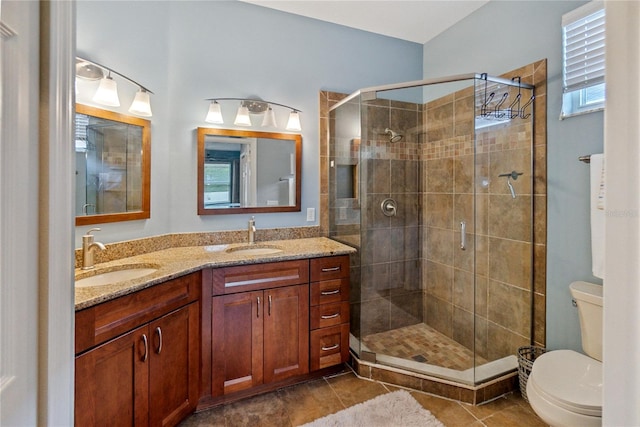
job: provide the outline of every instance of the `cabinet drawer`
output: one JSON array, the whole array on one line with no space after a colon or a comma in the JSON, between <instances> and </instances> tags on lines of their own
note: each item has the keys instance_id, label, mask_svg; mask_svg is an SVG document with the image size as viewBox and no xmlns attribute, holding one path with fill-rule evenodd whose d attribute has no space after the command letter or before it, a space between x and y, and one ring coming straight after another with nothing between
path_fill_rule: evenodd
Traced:
<instances>
[{"instance_id":1,"label":"cabinet drawer","mask_svg":"<svg viewBox=\"0 0 640 427\"><path fill-rule=\"evenodd\" d=\"M241 292L266 289L278 287L308 283L309 279L309 264L308 260L296 260L271 263L247 265L219 268L212 270L212 290L213 296Z\"/></svg>"},{"instance_id":2,"label":"cabinet drawer","mask_svg":"<svg viewBox=\"0 0 640 427\"><path fill-rule=\"evenodd\" d=\"M311 307L310 311L311 323L311 329L323 328L349 322L349 302L345 301L343 302L325 304Z\"/></svg>"},{"instance_id":3,"label":"cabinet drawer","mask_svg":"<svg viewBox=\"0 0 640 427\"><path fill-rule=\"evenodd\" d=\"M75 353L77 354L133 329L144 323L148 322L184 305L199 299L201 287L200 282L201 273L198 272L169 281L77 312L75 316Z\"/></svg>"},{"instance_id":4,"label":"cabinet drawer","mask_svg":"<svg viewBox=\"0 0 640 427\"><path fill-rule=\"evenodd\" d=\"M349 277L349 270L350 264L348 255L343 255L341 256L327 257L311 259L310 269L311 271L311 281L313 282L334 279Z\"/></svg>"},{"instance_id":5,"label":"cabinet drawer","mask_svg":"<svg viewBox=\"0 0 640 427\"><path fill-rule=\"evenodd\" d=\"M341 279L327 280L319 282L313 282L311 285L311 298L310 303L312 306L321 304L332 303L349 300L349 278L343 278Z\"/></svg>"},{"instance_id":6,"label":"cabinet drawer","mask_svg":"<svg viewBox=\"0 0 640 427\"><path fill-rule=\"evenodd\" d=\"M311 331L311 343L310 366L312 371L339 364L347 361L349 349L349 324L342 324L335 326Z\"/></svg>"}]
</instances>

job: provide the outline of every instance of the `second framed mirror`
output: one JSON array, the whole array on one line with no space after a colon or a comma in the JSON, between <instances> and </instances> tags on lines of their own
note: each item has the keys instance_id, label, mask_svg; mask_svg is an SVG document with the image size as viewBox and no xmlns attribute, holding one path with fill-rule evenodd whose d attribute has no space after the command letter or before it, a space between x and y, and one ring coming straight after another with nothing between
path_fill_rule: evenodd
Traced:
<instances>
[{"instance_id":1,"label":"second framed mirror","mask_svg":"<svg viewBox=\"0 0 640 427\"><path fill-rule=\"evenodd\" d=\"M198 215L236 214L241 213L290 212L301 211L301 161L302 139L300 134L292 134L211 128L197 128L198 148Z\"/></svg>"}]
</instances>

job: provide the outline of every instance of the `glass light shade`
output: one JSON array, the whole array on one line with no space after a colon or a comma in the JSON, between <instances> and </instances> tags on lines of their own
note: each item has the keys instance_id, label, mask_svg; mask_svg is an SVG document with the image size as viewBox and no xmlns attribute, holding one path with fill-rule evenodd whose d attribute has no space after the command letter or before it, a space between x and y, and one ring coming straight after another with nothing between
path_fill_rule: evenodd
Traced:
<instances>
[{"instance_id":1,"label":"glass light shade","mask_svg":"<svg viewBox=\"0 0 640 427\"><path fill-rule=\"evenodd\" d=\"M93 98L93 101L103 105L116 107L120 106L120 102L118 96L117 89L117 85L115 81L109 76L108 76L101 79L100 84Z\"/></svg>"},{"instance_id":2,"label":"glass light shade","mask_svg":"<svg viewBox=\"0 0 640 427\"><path fill-rule=\"evenodd\" d=\"M262 124L263 127L277 127L277 124L274 111L269 105L269 107L265 113Z\"/></svg>"},{"instance_id":3,"label":"glass light shade","mask_svg":"<svg viewBox=\"0 0 640 427\"><path fill-rule=\"evenodd\" d=\"M209 109L205 121L210 123L219 124L223 124L224 122L222 117L221 108L220 104L216 101L211 101Z\"/></svg>"},{"instance_id":4,"label":"glass light shade","mask_svg":"<svg viewBox=\"0 0 640 427\"><path fill-rule=\"evenodd\" d=\"M143 89L139 89L128 111L133 114L145 117L151 117L152 115L150 104L150 97L148 92Z\"/></svg>"},{"instance_id":5,"label":"glass light shade","mask_svg":"<svg viewBox=\"0 0 640 427\"><path fill-rule=\"evenodd\" d=\"M252 125L249 114L248 108L245 106L241 105L238 109L236 117L234 123L235 125L244 126L250 126Z\"/></svg>"},{"instance_id":6,"label":"glass light shade","mask_svg":"<svg viewBox=\"0 0 640 427\"><path fill-rule=\"evenodd\" d=\"M301 131L301 127L299 114L298 111L293 110L290 114L289 117L286 127L287 130L296 131Z\"/></svg>"}]
</instances>

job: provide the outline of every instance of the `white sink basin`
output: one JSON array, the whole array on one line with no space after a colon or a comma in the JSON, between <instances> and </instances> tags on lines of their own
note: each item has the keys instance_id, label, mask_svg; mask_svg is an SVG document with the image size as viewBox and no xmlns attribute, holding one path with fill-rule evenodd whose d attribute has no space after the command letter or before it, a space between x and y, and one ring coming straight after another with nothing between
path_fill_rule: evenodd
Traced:
<instances>
[{"instance_id":1,"label":"white sink basin","mask_svg":"<svg viewBox=\"0 0 640 427\"><path fill-rule=\"evenodd\" d=\"M99 286L140 278L153 273L159 269L146 266L124 266L123 268L112 271L108 271L103 273L98 273L84 278L76 279L75 284L76 287L86 287Z\"/></svg>"},{"instance_id":2,"label":"white sink basin","mask_svg":"<svg viewBox=\"0 0 640 427\"><path fill-rule=\"evenodd\" d=\"M232 253L238 255L264 255L275 254L283 252L283 249L276 246L264 245L245 245L247 246L242 246L230 248L225 251L228 253Z\"/></svg>"}]
</instances>

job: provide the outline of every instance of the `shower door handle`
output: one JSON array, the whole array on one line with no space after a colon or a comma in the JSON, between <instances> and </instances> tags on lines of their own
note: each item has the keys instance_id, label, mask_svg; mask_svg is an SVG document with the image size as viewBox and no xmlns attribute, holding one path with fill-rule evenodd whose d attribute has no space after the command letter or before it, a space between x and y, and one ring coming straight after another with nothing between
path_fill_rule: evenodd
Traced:
<instances>
[{"instance_id":1,"label":"shower door handle","mask_svg":"<svg viewBox=\"0 0 640 427\"><path fill-rule=\"evenodd\" d=\"M466 250L466 222L461 220L460 225L460 231L461 235L460 240L460 249L462 250Z\"/></svg>"}]
</instances>

